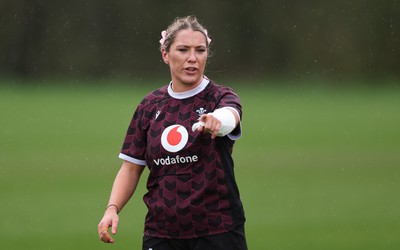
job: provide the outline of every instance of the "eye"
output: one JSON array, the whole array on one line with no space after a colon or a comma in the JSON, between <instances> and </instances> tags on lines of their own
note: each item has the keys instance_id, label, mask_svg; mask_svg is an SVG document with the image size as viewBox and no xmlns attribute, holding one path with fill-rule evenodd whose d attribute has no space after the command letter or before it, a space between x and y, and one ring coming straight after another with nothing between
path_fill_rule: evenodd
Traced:
<instances>
[{"instance_id":1,"label":"eye","mask_svg":"<svg viewBox=\"0 0 400 250\"><path fill-rule=\"evenodd\" d=\"M185 52L189 49L185 48L178 48L178 51L181 52Z\"/></svg>"},{"instance_id":2,"label":"eye","mask_svg":"<svg viewBox=\"0 0 400 250\"><path fill-rule=\"evenodd\" d=\"M205 48L200 48L198 49L197 50L197 51L202 53L207 51L206 50Z\"/></svg>"}]
</instances>

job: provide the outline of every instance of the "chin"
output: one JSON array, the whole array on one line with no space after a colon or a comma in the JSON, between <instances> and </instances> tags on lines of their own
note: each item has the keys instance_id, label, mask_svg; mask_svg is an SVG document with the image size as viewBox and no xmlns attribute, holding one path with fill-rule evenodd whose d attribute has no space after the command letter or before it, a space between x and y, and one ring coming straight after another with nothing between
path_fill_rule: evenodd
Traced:
<instances>
[{"instance_id":1,"label":"chin","mask_svg":"<svg viewBox=\"0 0 400 250\"><path fill-rule=\"evenodd\" d=\"M202 77L200 76L190 76L188 77L184 77L182 78L182 82L187 85L194 85L199 83L200 82L201 82Z\"/></svg>"}]
</instances>

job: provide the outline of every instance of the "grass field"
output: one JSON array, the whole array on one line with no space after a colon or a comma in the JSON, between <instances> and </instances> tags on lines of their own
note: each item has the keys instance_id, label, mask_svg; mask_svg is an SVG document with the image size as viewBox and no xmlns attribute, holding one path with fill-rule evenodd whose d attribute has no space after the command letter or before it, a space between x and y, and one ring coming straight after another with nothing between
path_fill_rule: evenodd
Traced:
<instances>
[{"instance_id":1,"label":"grass field","mask_svg":"<svg viewBox=\"0 0 400 250\"><path fill-rule=\"evenodd\" d=\"M244 105L243 136L237 143L234 152L236 174L247 216L246 226L249 250L347 249L400 249L400 110L400 88L394 85L376 88L358 86L333 88L301 85L276 87L260 84L242 84L234 86ZM3 81L0 87L0 188L2 217L0 227L1 249L57 249L140 249L145 209L142 198L145 192L145 179L143 179L136 194L121 214L121 222L115 245L104 245L98 239L96 229L105 207L114 177L121 163L117 156L133 111L142 97L157 86L121 85L110 83L83 85L78 82L61 87L38 83L25 87Z\"/></svg>"}]
</instances>

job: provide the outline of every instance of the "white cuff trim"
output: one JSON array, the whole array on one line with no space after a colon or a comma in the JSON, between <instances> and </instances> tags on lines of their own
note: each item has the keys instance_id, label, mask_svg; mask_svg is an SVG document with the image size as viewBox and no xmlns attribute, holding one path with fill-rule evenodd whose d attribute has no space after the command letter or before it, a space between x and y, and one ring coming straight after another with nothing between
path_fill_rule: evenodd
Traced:
<instances>
[{"instance_id":1,"label":"white cuff trim","mask_svg":"<svg viewBox=\"0 0 400 250\"><path fill-rule=\"evenodd\" d=\"M239 127L239 132L235 134L230 133L230 134L227 135L228 137L229 138L234 141L235 141L241 138L242 134L242 129L241 120L238 125Z\"/></svg>"},{"instance_id":2,"label":"white cuff trim","mask_svg":"<svg viewBox=\"0 0 400 250\"><path fill-rule=\"evenodd\" d=\"M119 154L119 158L125 160L134 164L136 164L142 166L146 166L146 161L144 160L140 160L129 156L121 153Z\"/></svg>"}]
</instances>

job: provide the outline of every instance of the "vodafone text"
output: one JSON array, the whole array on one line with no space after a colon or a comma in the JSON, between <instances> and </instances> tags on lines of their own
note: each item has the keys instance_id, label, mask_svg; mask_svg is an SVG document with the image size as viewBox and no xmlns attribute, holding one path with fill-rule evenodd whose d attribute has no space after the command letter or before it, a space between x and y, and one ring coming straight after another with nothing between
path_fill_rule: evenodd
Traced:
<instances>
[{"instance_id":1,"label":"vodafone text","mask_svg":"<svg viewBox=\"0 0 400 250\"><path fill-rule=\"evenodd\" d=\"M189 156L182 157L178 155L175 156L177 157L172 157L168 156L165 158L154 159L153 161L154 161L156 165L167 165L183 163L189 163L196 162L198 161L198 157L197 155Z\"/></svg>"}]
</instances>

